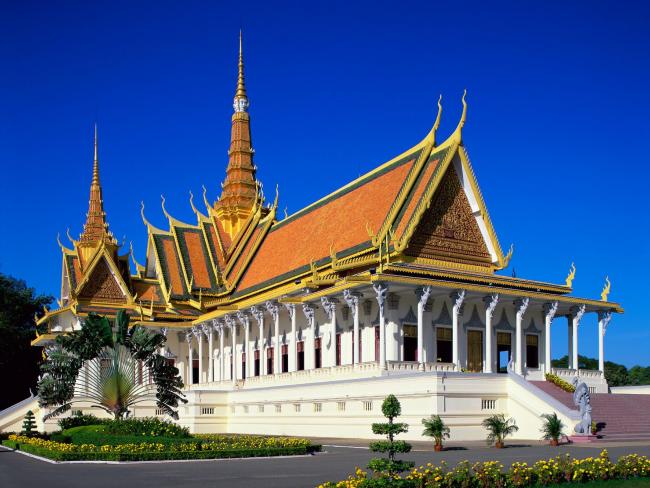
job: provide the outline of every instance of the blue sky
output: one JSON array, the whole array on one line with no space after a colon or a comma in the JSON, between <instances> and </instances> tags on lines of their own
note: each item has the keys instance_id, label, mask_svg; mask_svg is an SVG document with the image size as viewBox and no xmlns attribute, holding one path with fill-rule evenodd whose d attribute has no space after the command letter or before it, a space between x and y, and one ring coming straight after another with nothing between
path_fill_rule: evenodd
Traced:
<instances>
[{"instance_id":1,"label":"blue sky","mask_svg":"<svg viewBox=\"0 0 650 488\"><path fill-rule=\"evenodd\" d=\"M606 337L607 358L627 365L650 364L647 302L650 263L647 203L649 112L650 7L642 2L554 2L179 2L2 2L0 20L0 163L1 271L22 278L42 292L59 295L60 256L56 233L79 235L86 212L92 160L92 125L97 119L100 130L100 156L105 205L112 231L134 243L137 259L144 261L146 233L138 211L142 199L150 222L164 227L159 195L165 194L168 211L178 218L193 222L187 192L199 195L203 184L216 199L227 161L232 98L235 85L238 29L244 27L247 83L258 174L270 195L279 183L281 207L293 212L415 144L426 134L434 119L438 94L443 93L443 121L440 134L444 138L458 122L461 92L467 87L469 108L464 140L503 247L516 244L512 263L519 277L562 283L573 260L577 265L574 294L598 298L606 274L612 279L611 299L621 302L627 313L613 319ZM580 353L597 356L596 318L586 315L580 330ZM557 319L553 327L554 357L567 352L565 319Z\"/></svg>"}]
</instances>

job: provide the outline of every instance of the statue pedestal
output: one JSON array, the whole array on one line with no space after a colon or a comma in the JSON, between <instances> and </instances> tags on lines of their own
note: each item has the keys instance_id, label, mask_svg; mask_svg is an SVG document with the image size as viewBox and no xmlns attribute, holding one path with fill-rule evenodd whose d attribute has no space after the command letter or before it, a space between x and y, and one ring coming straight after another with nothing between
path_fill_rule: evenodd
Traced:
<instances>
[{"instance_id":1,"label":"statue pedestal","mask_svg":"<svg viewBox=\"0 0 650 488\"><path fill-rule=\"evenodd\" d=\"M569 441L572 443L586 443L593 442L598 440L598 436L596 435L573 435L568 437Z\"/></svg>"}]
</instances>

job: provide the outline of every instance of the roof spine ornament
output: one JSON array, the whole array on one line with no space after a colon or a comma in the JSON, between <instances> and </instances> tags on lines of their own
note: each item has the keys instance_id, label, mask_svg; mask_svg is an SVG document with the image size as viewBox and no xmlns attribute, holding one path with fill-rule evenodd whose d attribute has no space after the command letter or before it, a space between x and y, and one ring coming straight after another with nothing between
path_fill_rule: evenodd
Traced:
<instances>
[{"instance_id":1,"label":"roof spine ornament","mask_svg":"<svg viewBox=\"0 0 650 488\"><path fill-rule=\"evenodd\" d=\"M467 106L466 99L467 91L465 88L462 98L462 103L463 107L462 114L456 129L455 128L454 134L457 138L460 143L462 140L462 130L464 126L466 121L467 111Z\"/></svg>"}]
</instances>

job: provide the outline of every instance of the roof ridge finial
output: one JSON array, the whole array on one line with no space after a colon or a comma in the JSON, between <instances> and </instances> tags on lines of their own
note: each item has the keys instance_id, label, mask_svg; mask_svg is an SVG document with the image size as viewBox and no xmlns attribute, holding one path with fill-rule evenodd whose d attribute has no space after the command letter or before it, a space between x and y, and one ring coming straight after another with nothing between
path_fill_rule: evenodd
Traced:
<instances>
[{"instance_id":1,"label":"roof ridge finial","mask_svg":"<svg viewBox=\"0 0 650 488\"><path fill-rule=\"evenodd\" d=\"M463 108L460 120L459 121L456 131L460 132L464 126L466 121L467 111L467 105L466 101L467 89L464 89L463 95L461 100L462 102Z\"/></svg>"},{"instance_id":2,"label":"roof ridge finial","mask_svg":"<svg viewBox=\"0 0 650 488\"><path fill-rule=\"evenodd\" d=\"M239 39L239 48L238 71L238 76L235 96L233 105L235 112L246 112L249 105L249 103L246 92L244 76L243 46L242 31L240 28Z\"/></svg>"}]
</instances>

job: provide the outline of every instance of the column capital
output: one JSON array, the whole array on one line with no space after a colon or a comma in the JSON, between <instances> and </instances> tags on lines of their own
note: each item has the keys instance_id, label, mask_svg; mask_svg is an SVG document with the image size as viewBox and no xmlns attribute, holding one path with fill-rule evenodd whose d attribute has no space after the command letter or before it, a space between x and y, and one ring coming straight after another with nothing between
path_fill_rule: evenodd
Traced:
<instances>
[{"instance_id":1,"label":"column capital","mask_svg":"<svg viewBox=\"0 0 650 488\"><path fill-rule=\"evenodd\" d=\"M466 296L466 290L463 289L452 292L449 297L453 300L453 307L461 314L463 306Z\"/></svg>"},{"instance_id":2,"label":"column capital","mask_svg":"<svg viewBox=\"0 0 650 488\"><path fill-rule=\"evenodd\" d=\"M332 320L334 319L336 311L336 304L339 302L335 299L324 296L321 299L321 303L329 319Z\"/></svg>"},{"instance_id":3,"label":"column capital","mask_svg":"<svg viewBox=\"0 0 650 488\"><path fill-rule=\"evenodd\" d=\"M580 322L582 318L586 311L586 306L587 305L583 304L579 306L570 307L570 313L569 315L575 325L579 325Z\"/></svg>"},{"instance_id":4,"label":"column capital","mask_svg":"<svg viewBox=\"0 0 650 488\"><path fill-rule=\"evenodd\" d=\"M194 336L193 330L192 329L188 329L190 330L185 331L185 340L191 347L192 339Z\"/></svg>"},{"instance_id":5,"label":"column capital","mask_svg":"<svg viewBox=\"0 0 650 488\"><path fill-rule=\"evenodd\" d=\"M512 303L517 307L517 311L516 314L522 316L524 315L529 305L530 301L529 297L524 297L513 301L515 302Z\"/></svg>"},{"instance_id":6,"label":"column capital","mask_svg":"<svg viewBox=\"0 0 650 488\"><path fill-rule=\"evenodd\" d=\"M598 319L600 323L601 321L602 327L602 332L604 336L613 315L612 311L609 311L601 310L599 311L598 312Z\"/></svg>"},{"instance_id":7,"label":"column capital","mask_svg":"<svg viewBox=\"0 0 650 488\"><path fill-rule=\"evenodd\" d=\"M312 327L315 325L315 310L314 306L308 303L303 303L303 312L305 316L307 319L309 326Z\"/></svg>"},{"instance_id":8,"label":"column capital","mask_svg":"<svg viewBox=\"0 0 650 488\"><path fill-rule=\"evenodd\" d=\"M547 319L551 320L552 321L557 312L559 304L558 300L553 302L550 302L544 303L543 308L544 313Z\"/></svg>"},{"instance_id":9,"label":"column capital","mask_svg":"<svg viewBox=\"0 0 650 488\"><path fill-rule=\"evenodd\" d=\"M353 310L358 307L359 299L363 296L361 293L352 291L346 288L343 292L343 297L348 306Z\"/></svg>"},{"instance_id":10,"label":"column capital","mask_svg":"<svg viewBox=\"0 0 650 488\"><path fill-rule=\"evenodd\" d=\"M208 323L202 323L200 327L204 334L208 337L212 335L213 331L211 327Z\"/></svg>"},{"instance_id":11,"label":"column capital","mask_svg":"<svg viewBox=\"0 0 650 488\"><path fill-rule=\"evenodd\" d=\"M271 314L275 322L278 319L279 315L279 307L277 303L271 301L267 301L266 303L265 301L265 307L267 311Z\"/></svg>"},{"instance_id":12,"label":"column capital","mask_svg":"<svg viewBox=\"0 0 650 488\"><path fill-rule=\"evenodd\" d=\"M291 303L285 303L283 304L289 315L291 320L293 320L295 316L295 304Z\"/></svg>"},{"instance_id":13,"label":"column capital","mask_svg":"<svg viewBox=\"0 0 650 488\"><path fill-rule=\"evenodd\" d=\"M430 286L423 286L425 287L420 287L416 288L415 293L419 300L418 301L419 305L423 307L425 306L430 296L432 291L432 287Z\"/></svg>"},{"instance_id":14,"label":"column capital","mask_svg":"<svg viewBox=\"0 0 650 488\"><path fill-rule=\"evenodd\" d=\"M250 322L250 318L248 314L241 310L239 310L236 315L238 320L242 326L246 329L248 328Z\"/></svg>"},{"instance_id":15,"label":"column capital","mask_svg":"<svg viewBox=\"0 0 650 488\"><path fill-rule=\"evenodd\" d=\"M163 336L167 337L168 329L167 327L162 327L160 328L160 332Z\"/></svg>"},{"instance_id":16,"label":"column capital","mask_svg":"<svg viewBox=\"0 0 650 488\"><path fill-rule=\"evenodd\" d=\"M490 318L492 318L497 305L499 301L499 295L497 294L487 296L483 297L483 301L485 305L486 310L486 314L488 314Z\"/></svg>"},{"instance_id":17,"label":"column capital","mask_svg":"<svg viewBox=\"0 0 650 488\"><path fill-rule=\"evenodd\" d=\"M233 332L236 327L236 323L233 317L229 314L228 314L224 316L224 320L226 327L227 327L233 330Z\"/></svg>"},{"instance_id":18,"label":"column capital","mask_svg":"<svg viewBox=\"0 0 650 488\"><path fill-rule=\"evenodd\" d=\"M250 312L253 317L254 317L258 324L259 325L263 324L264 313L263 309L257 306L253 306L250 308Z\"/></svg>"}]
</instances>

